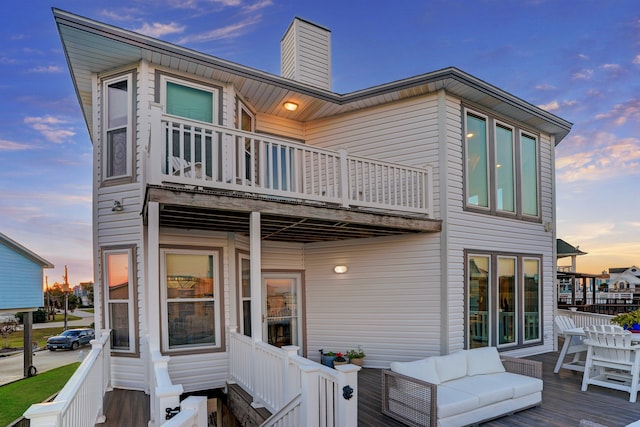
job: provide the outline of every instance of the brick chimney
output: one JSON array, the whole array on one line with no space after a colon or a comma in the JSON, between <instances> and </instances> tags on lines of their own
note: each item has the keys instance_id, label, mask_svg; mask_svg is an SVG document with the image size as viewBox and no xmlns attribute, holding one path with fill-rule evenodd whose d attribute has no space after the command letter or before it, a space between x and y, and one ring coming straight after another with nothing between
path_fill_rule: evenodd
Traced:
<instances>
[{"instance_id":1,"label":"brick chimney","mask_svg":"<svg viewBox=\"0 0 640 427\"><path fill-rule=\"evenodd\" d=\"M326 28L300 18L295 17L281 40L281 75L286 78L309 84L327 90L331 90L331 32Z\"/></svg>"}]
</instances>

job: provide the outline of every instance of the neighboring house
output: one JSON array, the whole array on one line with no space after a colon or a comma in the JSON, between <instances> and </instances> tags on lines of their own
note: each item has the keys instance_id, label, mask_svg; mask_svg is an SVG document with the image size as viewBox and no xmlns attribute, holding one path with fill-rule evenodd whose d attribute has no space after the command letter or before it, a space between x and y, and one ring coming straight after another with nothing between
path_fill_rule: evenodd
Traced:
<instances>
[{"instance_id":1,"label":"neighboring house","mask_svg":"<svg viewBox=\"0 0 640 427\"><path fill-rule=\"evenodd\" d=\"M282 77L58 10L53 10L66 57L94 150L94 220L96 329L112 328L111 380L114 387L147 390L153 385L148 366L153 350L170 357L169 370L172 382L192 391L224 387L229 377L234 331L277 346L296 344L300 355L319 361L319 349L342 351L360 346L366 351L365 367L388 367L390 363L488 345L519 356L554 350L555 217L554 148L570 131L571 123L453 67L345 94L331 92L330 31L296 17L282 39Z\"/></svg>"},{"instance_id":2,"label":"neighboring house","mask_svg":"<svg viewBox=\"0 0 640 427\"><path fill-rule=\"evenodd\" d=\"M43 288L43 268L54 268L54 265L0 232L0 317L13 316L17 312L23 312L24 332L24 348L32 348L32 312L43 306L44 293ZM34 375L36 371L32 366L32 352L24 351L23 358L24 377Z\"/></svg>"},{"instance_id":3,"label":"neighboring house","mask_svg":"<svg viewBox=\"0 0 640 427\"><path fill-rule=\"evenodd\" d=\"M556 257L559 259L563 258L570 257L571 262L571 266L563 266L558 268L559 271L570 272L577 272L577 256L584 255L588 254L585 252L580 250L578 246L575 247L563 240L558 238L556 242Z\"/></svg>"},{"instance_id":4,"label":"neighboring house","mask_svg":"<svg viewBox=\"0 0 640 427\"><path fill-rule=\"evenodd\" d=\"M0 232L0 313L32 312L43 306L44 293L43 288L43 268L54 268L54 265Z\"/></svg>"},{"instance_id":5,"label":"neighboring house","mask_svg":"<svg viewBox=\"0 0 640 427\"><path fill-rule=\"evenodd\" d=\"M636 288L640 288L640 269L636 265L631 267L619 268L610 268L609 271L610 276L609 283L609 290L630 290L634 291Z\"/></svg>"}]
</instances>

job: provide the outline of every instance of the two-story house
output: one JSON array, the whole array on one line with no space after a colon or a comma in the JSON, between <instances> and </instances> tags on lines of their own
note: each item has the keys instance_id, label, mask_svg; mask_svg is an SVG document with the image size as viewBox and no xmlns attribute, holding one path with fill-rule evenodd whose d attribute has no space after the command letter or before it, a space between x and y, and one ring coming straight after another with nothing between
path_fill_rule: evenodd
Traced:
<instances>
[{"instance_id":1,"label":"two-story house","mask_svg":"<svg viewBox=\"0 0 640 427\"><path fill-rule=\"evenodd\" d=\"M326 28L296 17L281 40L282 72L279 76L56 9L54 13L68 65L94 149L93 199L96 329L111 329L111 384L117 387L148 391L155 384L149 367L154 353L167 356L170 380L188 392L224 387L238 358L234 342L242 337L278 348L295 344L298 354L318 362L321 350L343 351L360 346L366 352L365 367L388 367L389 363L488 345L518 357L554 349L555 213L554 148L570 131L571 123L456 68L448 68L344 94L331 91L331 32Z\"/></svg>"}]
</instances>

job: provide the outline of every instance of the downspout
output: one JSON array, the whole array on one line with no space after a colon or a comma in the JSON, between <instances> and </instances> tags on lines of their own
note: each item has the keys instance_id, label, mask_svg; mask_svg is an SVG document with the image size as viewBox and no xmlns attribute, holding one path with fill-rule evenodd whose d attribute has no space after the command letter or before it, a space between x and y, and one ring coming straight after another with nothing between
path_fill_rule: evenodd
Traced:
<instances>
[{"instance_id":1,"label":"downspout","mask_svg":"<svg viewBox=\"0 0 640 427\"><path fill-rule=\"evenodd\" d=\"M447 166L448 154L447 134L446 127L447 122L446 111L446 93L444 89L438 91L437 107L438 111L438 133L439 153L438 157L439 161L438 165L439 185L439 203L440 217L442 221L442 228L440 234L440 322L440 354L449 354L449 317L448 272L448 224L447 215L448 211L447 200L447 184L448 170Z\"/></svg>"}]
</instances>

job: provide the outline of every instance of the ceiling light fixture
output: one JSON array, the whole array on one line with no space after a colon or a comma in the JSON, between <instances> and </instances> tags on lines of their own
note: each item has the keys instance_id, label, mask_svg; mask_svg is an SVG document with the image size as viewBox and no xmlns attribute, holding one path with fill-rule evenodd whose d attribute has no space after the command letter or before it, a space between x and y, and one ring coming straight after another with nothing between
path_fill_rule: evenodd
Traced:
<instances>
[{"instance_id":1,"label":"ceiling light fixture","mask_svg":"<svg viewBox=\"0 0 640 427\"><path fill-rule=\"evenodd\" d=\"M348 268L346 265L338 265L334 267L334 272L337 274L342 274L347 272Z\"/></svg>"},{"instance_id":2,"label":"ceiling light fixture","mask_svg":"<svg viewBox=\"0 0 640 427\"><path fill-rule=\"evenodd\" d=\"M298 107L298 104L294 102L290 101L288 101L283 104L283 106L284 108L289 111L296 111Z\"/></svg>"}]
</instances>

